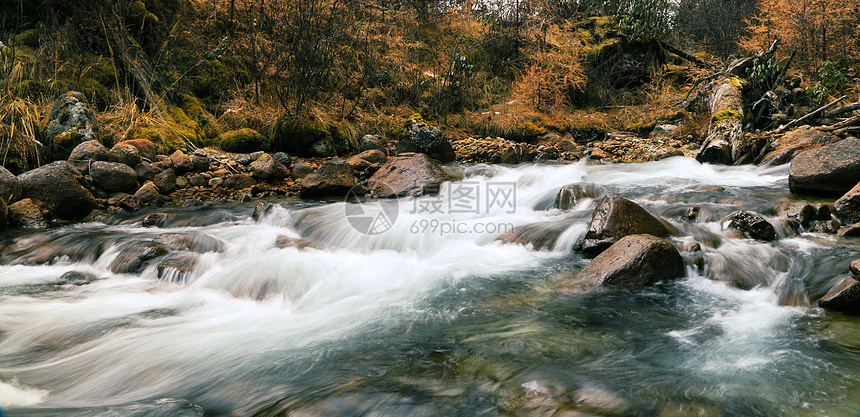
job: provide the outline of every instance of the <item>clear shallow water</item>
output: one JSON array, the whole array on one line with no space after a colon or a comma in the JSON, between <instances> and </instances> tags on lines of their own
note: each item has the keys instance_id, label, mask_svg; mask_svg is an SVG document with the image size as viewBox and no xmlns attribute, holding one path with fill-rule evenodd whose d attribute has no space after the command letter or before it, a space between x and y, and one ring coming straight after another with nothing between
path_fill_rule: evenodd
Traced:
<instances>
[{"instance_id":1,"label":"clear shallow water","mask_svg":"<svg viewBox=\"0 0 860 417\"><path fill-rule=\"evenodd\" d=\"M401 201L392 228L376 236L357 232L343 203L276 202L258 222L252 219L253 204L229 204L169 210L164 229L141 227L143 213L35 234L6 232L0 269L0 404L9 416L380 415L426 416L567 415L694 416L856 416L860 410L860 319L821 311L811 305L860 255L860 242L818 234L784 235L774 244L739 239L720 230L720 219L738 209L755 210L778 223L777 208L795 199L787 192L787 168L713 167L680 157L653 163L602 166L574 165L479 166L464 168L465 182L444 185L439 198ZM595 201L588 200L566 213L550 208L558 189L570 183L590 183L632 199L677 227L676 244L701 241L708 264L701 273L691 266L685 278L639 290L587 288L576 294L560 294L555 288L588 262L570 250L585 232ZM159 272L156 260L139 274L116 274L109 267L125 246L164 234L183 235L223 251L201 253L191 273ZM537 222L562 233L550 251L496 242L502 230ZM514 206L479 200L476 213L453 212L464 200L446 197L466 185L478 191L509 186L517 192ZM312 248L275 247L280 236L310 239ZM68 271L88 272L99 279L74 283L56 283ZM66 248L56 260L36 250L53 244ZM681 220L691 205L703 208L699 222ZM433 213L417 209L421 202L442 208Z\"/></svg>"}]
</instances>

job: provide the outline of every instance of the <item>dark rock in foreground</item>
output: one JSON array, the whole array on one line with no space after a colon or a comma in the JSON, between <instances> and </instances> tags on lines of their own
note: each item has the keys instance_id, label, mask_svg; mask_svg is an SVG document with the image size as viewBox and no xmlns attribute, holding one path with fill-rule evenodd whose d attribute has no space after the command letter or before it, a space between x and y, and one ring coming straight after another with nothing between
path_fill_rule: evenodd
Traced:
<instances>
[{"instance_id":1,"label":"dark rock in foreground","mask_svg":"<svg viewBox=\"0 0 860 417\"><path fill-rule=\"evenodd\" d=\"M833 144L813 149L802 152L792 160L789 173L789 187L792 193L828 196L838 196L847 192L860 182L860 139L852 137Z\"/></svg>"},{"instance_id":2,"label":"dark rock in foreground","mask_svg":"<svg viewBox=\"0 0 860 417\"><path fill-rule=\"evenodd\" d=\"M652 215L639 205L623 197L613 194L607 194L598 204L594 211L590 225L582 244L582 250L586 255L595 256L625 236L636 234L648 234L660 237L669 235L673 232L668 224Z\"/></svg>"},{"instance_id":3,"label":"dark rock in foreground","mask_svg":"<svg viewBox=\"0 0 860 417\"><path fill-rule=\"evenodd\" d=\"M23 197L32 199L40 207L49 209L58 217L62 219L79 219L85 216L97 206L95 198L85 186L84 176L67 161L58 161L25 173L18 176L23 192Z\"/></svg>"},{"instance_id":4,"label":"dark rock in foreground","mask_svg":"<svg viewBox=\"0 0 860 417\"><path fill-rule=\"evenodd\" d=\"M860 283L855 278L849 277L845 277L817 302L819 306L826 309L831 310L854 314L860 313Z\"/></svg>"},{"instance_id":5,"label":"dark rock in foreground","mask_svg":"<svg viewBox=\"0 0 860 417\"><path fill-rule=\"evenodd\" d=\"M579 273L575 279L586 283L613 286L646 286L659 281L683 277L685 273L685 264L679 252L671 242L648 234L637 234L624 237L592 260L590 264Z\"/></svg>"},{"instance_id":6,"label":"dark rock in foreground","mask_svg":"<svg viewBox=\"0 0 860 417\"><path fill-rule=\"evenodd\" d=\"M758 240L767 241L771 241L775 240L777 236L774 227L760 215L749 212L742 211L731 214L723 221L724 229L735 229L743 232L746 237Z\"/></svg>"}]
</instances>

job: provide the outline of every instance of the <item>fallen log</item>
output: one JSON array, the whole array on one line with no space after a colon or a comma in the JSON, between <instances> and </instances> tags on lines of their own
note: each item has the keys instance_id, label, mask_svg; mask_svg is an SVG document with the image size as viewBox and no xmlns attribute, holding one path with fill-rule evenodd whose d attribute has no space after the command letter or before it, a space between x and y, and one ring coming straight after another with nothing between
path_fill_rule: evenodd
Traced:
<instances>
[{"instance_id":1,"label":"fallen log","mask_svg":"<svg viewBox=\"0 0 860 417\"><path fill-rule=\"evenodd\" d=\"M815 129L825 132L832 132L837 131L841 129L852 127L860 125L860 116L854 116L850 118L831 125L818 127Z\"/></svg>"},{"instance_id":2,"label":"fallen log","mask_svg":"<svg viewBox=\"0 0 860 417\"><path fill-rule=\"evenodd\" d=\"M789 128L797 125L804 121L808 120L813 118L822 112L837 104L846 98L847 98L847 95L843 95L843 96L813 111L798 119L796 119L778 128L775 133L779 134L785 131Z\"/></svg>"},{"instance_id":3,"label":"fallen log","mask_svg":"<svg viewBox=\"0 0 860 417\"><path fill-rule=\"evenodd\" d=\"M831 118L847 113L860 109L860 101L852 103L827 112L824 116L827 118Z\"/></svg>"},{"instance_id":4,"label":"fallen log","mask_svg":"<svg viewBox=\"0 0 860 417\"><path fill-rule=\"evenodd\" d=\"M708 68L712 68L714 65L694 55L680 49L670 44L661 42L661 44L667 51L680 57L686 60L694 63L702 67Z\"/></svg>"}]
</instances>

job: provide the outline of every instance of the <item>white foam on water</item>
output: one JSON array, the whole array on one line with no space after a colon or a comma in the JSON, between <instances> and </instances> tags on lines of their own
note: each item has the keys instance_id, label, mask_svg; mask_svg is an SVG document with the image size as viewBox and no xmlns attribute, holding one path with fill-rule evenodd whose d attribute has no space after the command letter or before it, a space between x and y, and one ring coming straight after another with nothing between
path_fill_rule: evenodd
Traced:
<instances>
[{"instance_id":1,"label":"white foam on water","mask_svg":"<svg viewBox=\"0 0 860 417\"><path fill-rule=\"evenodd\" d=\"M0 286L46 283L68 270L84 268L105 279L48 295L7 295L0 298L0 355L19 358L13 363L0 363L0 377L16 376L35 389L40 403L65 406L92 406L130 403L142 399L191 394L215 382L255 387L255 378L275 362L289 373L307 372L327 350L379 331L406 328L436 313L451 319L457 315L434 308L434 299L446 291L468 288L537 268L552 259L566 256L587 227L588 215L577 217L562 233L553 252L537 252L523 246L495 242L503 227L568 220L571 212L544 209L563 185L585 181L605 185L637 186L669 181L674 184L765 185L784 179L785 169L717 168L681 158L634 166L544 165L501 166L465 180L483 192L492 184L512 184L517 194L512 206L480 204L474 213L424 213L411 210L415 201L401 198L398 218L390 230L377 236L360 233L349 223L343 202L307 208L275 208L259 222L241 221L196 228L165 228L165 232L203 231L225 242L224 253L204 253L185 283L158 282L152 265L140 276L113 274L109 269L118 247L111 247L92 265L37 266L0 266ZM691 291L728 303L731 308L715 308L701 325L723 332L707 348L717 355L698 364L704 370L738 369L774 360L774 349L758 349L755 343L766 342L798 312L776 305L772 294L762 288L745 293L701 279L688 280ZM310 238L314 246L307 248L277 248L275 242L281 236ZM153 231L124 226L104 226L109 232L128 233L131 239ZM450 207L453 203L449 194L458 184L446 184L438 197L423 197ZM697 329L680 329L678 334L695 344L702 338ZM464 224L467 232L443 233L441 224ZM439 230L423 230L421 221L437 223ZM500 226L495 230L475 230L478 225Z\"/></svg>"},{"instance_id":2,"label":"white foam on water","mask_svg":"<svg viewBox=\"0 0 860 417\"><path fill-rule=\"evenodd\" d=\"M37 405L43 402L50 395L49 391L23 385L19 383L15 378L8 382L0 380L0 406L7 408L12 408Z\"/></svg>"}]
</instances>

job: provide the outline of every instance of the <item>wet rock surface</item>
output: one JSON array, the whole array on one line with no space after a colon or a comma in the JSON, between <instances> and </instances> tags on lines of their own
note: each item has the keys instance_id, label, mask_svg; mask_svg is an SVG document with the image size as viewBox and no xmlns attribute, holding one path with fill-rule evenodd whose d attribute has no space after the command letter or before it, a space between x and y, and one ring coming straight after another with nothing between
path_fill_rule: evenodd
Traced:
<instances>
[{"instance_id":1,"label":"wet rock surface","mask_svg":"<svg viewBox=\"0 0 860 417\"><path fill-rule=\"evenodd\" d=\"M400 156L392 158L381 167L368 181L368 191L372 196L382 198L428 195L436 194L442 182L452 179L450 175L443 170L441 166L426 155L420 153L409 156Z\"/></svg>"},{"instance_id":2,"label":"wet rock surface","mask_svg":"<svg viewBox=\"0 0 860 417\"><path fill-rule=\"evenodd\" d=\"M649 234L660 237L666 236L672 233L671 227L664 221L655 217L637 204L625 198L615 194L608 194L598 203L593 213L591 222L582 244L582 251L588 255L595 256L625 236L636 234Z\"/></svg>"},{"instance_id":3,"label":"wet rock surface","mask_svg":"<svg viewBox=\"0 0 860 417\"><path fill-rule=\"evenodd\" d=\"M685 264L679 252L671 242L646 234L637 234L623 237L595 258L574 278L578 281L582 281L596 285L619 286L643 286L652 284L662 280L673 279L683 277L685 273Z\"/></svg>"}]
</instances>

